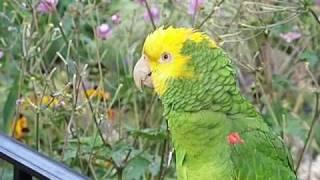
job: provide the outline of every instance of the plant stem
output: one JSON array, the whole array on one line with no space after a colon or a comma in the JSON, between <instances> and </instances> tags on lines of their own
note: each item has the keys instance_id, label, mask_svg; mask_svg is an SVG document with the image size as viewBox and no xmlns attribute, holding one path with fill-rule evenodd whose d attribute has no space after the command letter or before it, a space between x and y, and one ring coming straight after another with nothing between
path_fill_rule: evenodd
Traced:
<instances>
[{"instance_id":1,"label":"plant stem","mask_svg":"<svg viewBox=\"0 0 320 180\"><path fill-rule=\"evenodd\" d=\"M212 16L215 12L217 8L221 6L221 4L226 0L221 0L221 1L214 5L213 8L207 17L205 17L205 18L197 27L196 25L196 29L200 29Z\"/></svg>"},{"instance_id":2,"label":"plant stem","mask_svg":"<svg viewBox=\"0 0 320 180\"><path fill-rule=\"evenodd\" d=\"M39 151L39 122L40 114L39 110L37 110L36 117L36 150Z\"/></svg>"},{"instance_id":3,"label":"plant stem","mask_svg":"<svg viewBox=\"0 0 320 180\"><path fill-rule=\"evenodd\" d=\"M313 10L310 8L308 9L309 11L313 16L319 25L320 25L320 16L318 17L314 10Z\"/></svg>"},{"instance_id":4,"label":"plant stem","mask_svg":"<svg viewBox=\"0 0 320 180\"><path fill-rule=\"evenodd\" d=\"M122 180L123 172L123 168L117 168L117 170L118 180Z\"/></svg>"},{"instance_id":5,"label":"plant stem","mask_svg":"<svg viewBox=\"0 0 320 180\"><path fill-rule=\"evenodd\" d=\"M163 147L161 157L160 168L158 180L164 179L164 175L163 171L164 169L164 165L163 165L165 157L167 146L167 138L165 138L163 143Z\"/></svg>"},{"instance_id":6,"label":"plant stem","mask_svg":"<svg viewBox=\"0 0 320 180\"><path fill-rule=\"evenodd\" d=\"M148 14L149 17L154 30L157 28L154 21L150 7L147 1L148 0L143 1L145 2L145 6L147 10Z\"/></svg>"},{"instance_id":7,"label":"plant stem","mask_svg":"<svg viewBox=\"0 0 320 180\"><path fill-rule=\"evenodd\" d=\"M297 166L295 170L296 170L296 172L298 171L300 166L305 152L312 139L315 125L316 122L319 118L320 113L318 109L319 109L319 92L315 92L316 99L315 106L315 111L314 116L311 123L309 132L308 133L307 138L301 153L300 156L298 160Z\"/></svg>"}]
</instances>

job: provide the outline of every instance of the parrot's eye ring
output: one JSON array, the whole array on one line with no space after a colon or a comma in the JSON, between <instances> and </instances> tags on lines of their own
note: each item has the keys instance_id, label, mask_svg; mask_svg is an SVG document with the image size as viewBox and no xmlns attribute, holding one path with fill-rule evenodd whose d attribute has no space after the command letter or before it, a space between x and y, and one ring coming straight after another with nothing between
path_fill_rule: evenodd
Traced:
<instances>
[{"instance_id":1,"label":"parrot's eye ring","mask_svg":"<svg viewBox=\"0 0 320 180\"><path fill-rule=\"evenodd\" d=\"M160 63L164 63L169 62L172 60L172 57L170 53L166 53L166 52L161 55Z\"/></svg>"}]
</instances>

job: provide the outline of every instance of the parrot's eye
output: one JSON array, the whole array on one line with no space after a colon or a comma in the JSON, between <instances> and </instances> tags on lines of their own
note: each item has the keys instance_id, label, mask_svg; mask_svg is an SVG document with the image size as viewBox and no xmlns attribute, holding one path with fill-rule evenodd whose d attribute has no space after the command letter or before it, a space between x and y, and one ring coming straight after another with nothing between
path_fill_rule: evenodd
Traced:
<instances>
[{"instance_id":1,"label":"parrot's eye","mask_svg":"<svg viewBox=\"0 0 320 180\"><path fill-rule=\"evenodd\" d=\"M161 55L160 63L164 63L169 62L172 60L171 54L170 53L166 53L166 52Z\"/></svg>"}]
</instances>

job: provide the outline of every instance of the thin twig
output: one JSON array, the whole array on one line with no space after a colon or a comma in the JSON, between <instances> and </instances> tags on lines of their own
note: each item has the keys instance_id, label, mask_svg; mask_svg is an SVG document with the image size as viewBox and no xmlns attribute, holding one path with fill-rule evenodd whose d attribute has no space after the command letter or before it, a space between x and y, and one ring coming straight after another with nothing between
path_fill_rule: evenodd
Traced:
<instances>
[{"instance_id":1,"label":"thin twig","mask_svg":"<svg viewBox=\"0 0 320 180\"><path fill-rule=\"evenodd\" d=\"M297 172L300 166L305 152L312 138L311 138L313 134L313 132L315 125L316 122L319 118L319 114L320 114L318 109L319 107L319 92L315 92L316 99L315 106L315 111L314 116L311 123L309 132L308 133L306 141L304 145L301 153L299 157L296 169L296 173Z\"/></svg>"},{"instance_id":2,"label":"thin twig","mask_svg":"<svg viewBox=\"0 0 320 180\"><path fill-rule=\"evenodd\" d=\"M150 20L154 30L156 30L157 27L156 27L153 17L150 7L147 1L148 0L145 0L144 3L147 10L148 14Z\"/></svg>"},{"instance_id":3,"label":"thin twig","mask_svg":"<svg viewBox=\"0 0 320 180\"><path fill-rule=\"evenodd\" d=\"M160 168L158 180L160 180L164 179L164 175L166 174L162 173L165 171L163 171L164 169L164 165L163 165L166 153L167 145L167 138L165 138L163 143L163 147L161 157Z\"/></svg>"},{"instance_id":4,"label":"thin twig","mask_svg":"<svg viewBox=\"0 0 320 180\"><path fill-rule=\"evenodd\" d=\"M90 100L90 98L86 90L85 84L83 80L81 80L82 89L83 89L85 96L89 106L90 110L92 114L92 117L96 126L98 130L99 135L104 145L111 149L112 149L111 145L107 143L99 126L100 126L100 123L98 121L94 112L94 109L92 104Z\"/></svg>"},{"instance_id":5,"label":"thin twig","mask_svg":"<svg viewBox=\"0 0 320 180\"><path fill-rule=\"evenodd\" d=\"M98 131L98 133L103 143L107 148L112 149L112 146L107 142L106 141L103 136L102 132L99 126L100 126L100 124L97 119L94 111L93 106L90 100L90 98L86 91L85 85L83 79L81 79L83 78L79 79L81 83L82 88L85 93L85 97L88 103L90 111L91 111L93 119ZM66 45L70 44L66 36L60 23L58 25L60 31L62 35ZM117 169L117 173L123 175L121 174L123 173L118 171L121 170L121 166L120 168L115 161L111 158L110 160L115 168ZM76 70L76 74L78 77L82 77L77 68ZM71 49L75 52L73 53L77 53L77 50L71 47ZM65 65L68 67L68 64Z\"/></svg>"},{"instance_id":6,"label":"thin twig","mask_svg":"<svg viewBox=\"0 0 320 180\"><path fill-rule=\"evenodd\" d=\"M225 0L221 0L221 1L214 5L213 8L207 17L205 17L205 18L197 27L196 25L196 29L199 29L210 19L217 9L218 8L220 7L222 3L224 3Z\"/></svg>"},{"instance_id":7,"label":"thin twig","mask_svg":"<svg viewBox=\"0 0 320 180\"><path fill-rule=\"evenodd\" d=\"M313 132L314 130L315 124L319 118L320 114L319 107L319 97L320 95L318 89L319 91L319 85L316 79L313 74L310 70L308 64L305 65L307 73L311 76L311 78L314 83L316 87L315 93L316 99L315 105L314 114L310 127L307 137L306 141L303 148L297 163L296 171L298 171L298 170L300 166L305 152L308 146L311 141L313 136Z\"/></svg>"},{"instance_id":8,"label":"thin twig","mask_svg":"<svg viewBox=\"0 0 320 180\"><path fill-rule=\"evenodd\" d=\"M95 124L98 129L99 134L101 139L102 140L104 145L111 149L112 148L111 145L106 142L101 131L99 127L99 124L95 115L94 112L93 106L90 100L90 98L86 91L85 85L83 79L80 79L81 84L82 88L85 93L84 93L86 98L89 105L90 111L92 112L92 116L94 120ZM67 46L69 43L69 42L66 36L60 23L58 23L58 27ZM81 77L80 73L77 70L77 76ZM74 50L73 47L72 50Z\"/></svg>"},{"instance_id":9,"label":"thin twig","mask_svg":"<svg viewBox=\"0 0 320 180\"><path fill-rule=\"evenodd\" d=\"M311 13L318 23L320 26L320 16L318 17L316 13L314 12L315 11L310 8L308 9L310 13Z\"/></svg>"},{"instance_id":10,"label":"thin twig","mask_svg":"<svg viewBox=\"0 0 320 180\"><path fill-rule=\"evenodd\" d=\"M193 8L192 22L192 27L194 27L195 23L198 10L198 0L196 0L195 3L194 8L193 6L194 10Z\"/></svg>"}]
</instances>

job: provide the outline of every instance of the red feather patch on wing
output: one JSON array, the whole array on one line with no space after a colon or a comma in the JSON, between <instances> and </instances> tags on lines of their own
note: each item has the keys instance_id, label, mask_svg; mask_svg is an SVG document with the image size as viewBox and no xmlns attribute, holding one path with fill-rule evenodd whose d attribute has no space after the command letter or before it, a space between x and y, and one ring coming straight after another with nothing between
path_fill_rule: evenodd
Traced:
<instances>
[{"instance_id":1,"label":"red feather patch on wing","mask_svg":"<svg viewBox=\"0 0 320 180\"><path fill-rule=\"evenodd\" d=\"M242 140L238 132L231 132L227 137L228 143L232 145L237 144L243 144L244 142L243 138Z\"/></svg>"}]
</instances>

